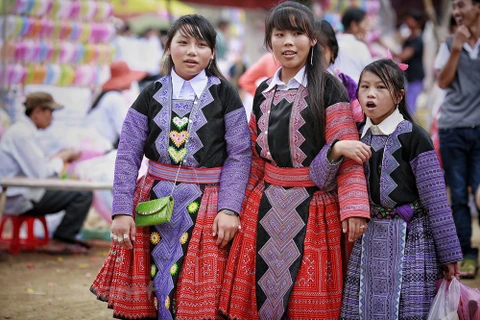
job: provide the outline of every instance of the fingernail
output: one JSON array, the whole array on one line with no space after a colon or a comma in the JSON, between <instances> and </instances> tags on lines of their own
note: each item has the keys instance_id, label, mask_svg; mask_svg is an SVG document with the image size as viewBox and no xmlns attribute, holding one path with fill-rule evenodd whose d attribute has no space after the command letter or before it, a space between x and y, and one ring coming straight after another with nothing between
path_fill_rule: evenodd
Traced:
<instances>
[{"instance_id":1,"label":"fingernail","mask_svg":"<svg viewBox=\"0 0 480 320\"><path fill-rule=\"evenodd\" d=\"M343 233L346 233L346 229L342 229Z\"/></svg>"}]
</instances>

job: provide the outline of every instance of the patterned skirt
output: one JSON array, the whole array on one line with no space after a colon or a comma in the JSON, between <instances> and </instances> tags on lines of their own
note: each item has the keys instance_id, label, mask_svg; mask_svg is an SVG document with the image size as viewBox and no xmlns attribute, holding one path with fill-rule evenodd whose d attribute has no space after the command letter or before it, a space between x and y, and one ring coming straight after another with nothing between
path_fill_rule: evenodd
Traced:
<instances>
[{"instance_id":1,"label":"patterned skirt","mask_svg":"<svg viewBox=\"0 0 480 320\"><path fill-rule=\"evenodd\" d=\"M402 217L405 210L389 209L373 205L371 210L372 214L366 231L362 238L358 239L353 248L348 266L344 292L341 319L410 319L414 320L427 319L431 302L434 297L437 280L441 278L441 270L436 258L434 242L431 229L425 211L418 203L407 205L411 208L412 216L408 224Z\"/></svg>"},{"instance_id":2,"label":"patterned skirt","mask_svg":"<svg viewBox=\"0 0 480 320\"><path fill-rule=\"evenodd\" d=\"M341 226L335 193L318 191L311 181L310 187L292 187L292 178L301 174L284 174L286 181L268 178L266 173L266 180L260 182L250 194L241 217L242 230L236 236L233 242L224 278L220 306L220 310L228 319L265 319L272 320L285 318L292 319L338 319L340 313L343 277L342 271Z\"/></svg>"},{"instance_id":3,"label":"patterned skirt","mask_svg":"<svg viewBox=\"0 0 480 320\"><path fill-rule=\"evenodd\" d=\"M221 285L229 249L218 248L212 235L212 225L217 213L218 193L218 182L216 178L208 184L197 171L196 178L202 179L201 184L181 183L182 172L173 193L175 202L171 221L165 224L136 229L136 237L133 250L127 250L113 243L109 253L98 275L91 287L91 291L101 300L107 302L115 318L130 319L217 319ZM174 183L169 180L160 180L151 171L141 186L137 185L134 203L169 195ZM176 174L176 169L169 173Z\"/></svg>"}]
</instances>

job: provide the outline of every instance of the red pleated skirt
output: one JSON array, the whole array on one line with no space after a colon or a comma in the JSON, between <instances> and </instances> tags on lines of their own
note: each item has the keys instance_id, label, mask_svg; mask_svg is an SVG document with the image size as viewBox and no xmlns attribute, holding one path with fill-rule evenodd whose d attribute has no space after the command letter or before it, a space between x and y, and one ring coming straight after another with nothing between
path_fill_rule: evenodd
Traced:
<instances>
[{"instance_id":1,"label":"red pleated skirt","mask_svg":"<svg viewBox=\"0 0 480 320\"><path fill-rule=\"evenodd\" d=\"M343 238L336 194L330 192L316 191L311 198L301 265L290 296L287 309L289 319L338 319L340 313L343 283L343 268L342 261L345 257L346 250L342 246ZM232 245L224 277L220 305L220 311L229 319L259 319L256 298L256 267L257 245L256 241L259 205L264 193L265 183L261 180L250 194L242 212L241 219L242 230L236 235ZM272 173L270 168L266 168L265 179L268 183L292 188L292 173L287 169L284 173L278 168ZM311 186L304 182L299 183L302 187ZM302 176L296 171L295 176Z\"/></svg>"},{"instance_id":2,"label":"red pleated skirt","mask_svg":"<svg viewBox=\"0 0 480 320\"><path fill-rule=\"evenodd\" d=\"M212 235L212 225L217 213L218 193L218 185L208 185L204 189L196 221L177 283L177 289L175 295L177 319L219 319L218 307L220 299L220 291L228 255L228 248L218 248ZM158 305L154 304L155 295L150 270L151 261L150 244L150 227L136 229L136 237L133 250L125 249L113 243L103 265L90 289L99 299L108 303L108 307L113 309L114 318L131 319L157 319L157 307L165 307L161 301ZM154 182L158 178L149 174L140 187L138 182L134 197L134 207L140 202L149 200L150 192Z\"/></svg>"}]
</instances>

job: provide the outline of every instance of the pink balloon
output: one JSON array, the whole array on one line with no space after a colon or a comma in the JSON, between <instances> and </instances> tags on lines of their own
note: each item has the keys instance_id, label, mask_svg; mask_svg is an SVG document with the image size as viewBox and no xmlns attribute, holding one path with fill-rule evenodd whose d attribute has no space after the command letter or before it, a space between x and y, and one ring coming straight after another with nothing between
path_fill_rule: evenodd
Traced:
<instances>
[{"instance_id":1,"label":"pink balloon","mask_svg":"<svg viewBox=\"0 0 480 320\"><path fill-rule=\"evenodd\" d=\"M74 19L78 18L80 14L80 8L81 5L79 1L72 1L72 3L70 11L69 18Z\"/></svg>"},{"instance_id":2,"label":"pink balloon","mask_svg":"<svg viewBox=\"0 0 480 320\"><path fill-rule=\"evenodd\" d=\"M19 40L15 45L15 50L14 57L16 62L24 61L26 49L26 45L24 40Z\"/></svg>"}]
</instances>

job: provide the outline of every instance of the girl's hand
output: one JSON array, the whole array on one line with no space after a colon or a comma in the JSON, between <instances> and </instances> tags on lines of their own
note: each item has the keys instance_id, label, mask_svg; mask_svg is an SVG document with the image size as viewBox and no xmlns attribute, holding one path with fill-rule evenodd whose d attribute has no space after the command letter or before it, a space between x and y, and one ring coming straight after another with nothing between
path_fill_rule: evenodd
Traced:
<instances>
[{"instance_id":1,"label":"girl's hand","mask_svg":"<svg viewBox=\"0 0 480 320\"><path fill-rule=\"evenodd\" d=\"M129 249L133 249L133 242L135 239L135 233L136 231L133 216L129 215L115 215L112 222L111 231L111 235L112 241L122 247Z\"/></svg>"},{"instance_id":2,"label":"girl's hand","mask_svg":"<svg viewBox=\"0 0 480 320\"><path fill-rule=\"evenodd\" d=\"M225 247L228 243L234 236L240 227L240 222L239 217L235 214L236 215L227 214L222 209L217 215L213 223L212 230L212 235L213 237L217 236L216 244L221 246L221 248Z\"/></svg>"},{"instance_id":3,"label":"girl's hand","mask_svg":"<svg viewBox=\"0 0 480 320\"><path fill-rule=\"evenodd\" d=\"M338 160L342 156L349 158L355 161L360 164L361 164L369 160L372 155L371 148L367 145L360 141L354 140L342 140L336 142L332 148L328 156L329 160L334 161Z\"/></svg>"},{"instance_id":4,"label":"girl's hand","mask_svg":"<svg viewBox=\"0 0 480 320\"><path fill-rule=\"evenodd\" d=\"M352 218L347 218L346 220L342 221L342 229L343 233L348 233L348 241L353 242L357 240L366 230L367 228L367 223L366 218L354 217L350 217Z\"/></svg>"},{"instance_id":5,"label":"girl's hand","mask_svg":"<svg viewBox=\"0 0 480 320\"><path fill-rule=\"evenodd\" d=\"M443 265L443 269L444 277L445 279L450 281L454 277L459 278L459 274L458 262L454 262L452 263L451 263Z\"/></svg>"}]
</instances>

